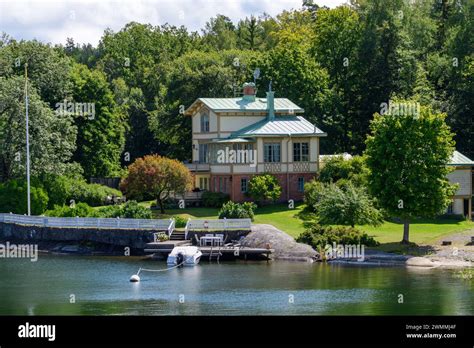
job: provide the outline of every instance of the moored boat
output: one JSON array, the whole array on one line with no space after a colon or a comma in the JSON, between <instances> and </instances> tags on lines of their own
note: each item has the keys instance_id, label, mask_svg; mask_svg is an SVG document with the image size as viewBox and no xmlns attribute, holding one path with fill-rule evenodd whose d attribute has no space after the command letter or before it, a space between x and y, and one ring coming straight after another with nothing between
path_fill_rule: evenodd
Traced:
<instances>
[{"instance_id":1,"label":"moored boat","mask_svg":"<svg viewBox=\"0 0 474 348\"><path fill-rule=\"evenodd\" d=\"M203 253L195 246L179 246L173 248L172 252L168 255L167 262L168 266L194 266L198 264Z\"/></svg>"}]
</instances>

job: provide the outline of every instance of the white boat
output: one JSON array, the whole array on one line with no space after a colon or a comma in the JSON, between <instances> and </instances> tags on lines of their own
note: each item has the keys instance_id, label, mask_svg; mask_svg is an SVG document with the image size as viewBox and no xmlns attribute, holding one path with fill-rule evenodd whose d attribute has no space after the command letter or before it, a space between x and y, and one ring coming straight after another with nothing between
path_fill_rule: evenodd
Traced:
<instances>
[{"instance_id":1,"label":"white boat","mask_svg":"<svg viewBox=\"0 0 474 348\"><path fill-rule=\"evenodd\" d=\"M203 253L195 246L180 246L178 247L174 247L173 251L168 255L167 262L168 266L193 266L198 264Z\"/></svg>"}]
</instances>

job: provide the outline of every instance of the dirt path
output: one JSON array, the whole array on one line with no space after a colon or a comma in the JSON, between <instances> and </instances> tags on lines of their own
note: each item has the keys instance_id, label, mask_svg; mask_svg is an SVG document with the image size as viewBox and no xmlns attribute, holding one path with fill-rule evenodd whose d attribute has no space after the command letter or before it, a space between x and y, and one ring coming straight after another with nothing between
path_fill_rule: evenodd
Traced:
<instances>
[{"instance_id":1,"label":"dirt path","mask_svg":"<svg viewBox=\"0 0 474 348\"><path fill-rule=\"evenodd\" d=\"M471 237L474 236L474 229L456 233L440 238L430 245L433 250L432 254L425 256L433 261L445 264L462 265L470 262L474 262L474 245L471 241ZM452 245L445 246L441 245L443 241L451 241Z\"/></svg>"}]
</instances>

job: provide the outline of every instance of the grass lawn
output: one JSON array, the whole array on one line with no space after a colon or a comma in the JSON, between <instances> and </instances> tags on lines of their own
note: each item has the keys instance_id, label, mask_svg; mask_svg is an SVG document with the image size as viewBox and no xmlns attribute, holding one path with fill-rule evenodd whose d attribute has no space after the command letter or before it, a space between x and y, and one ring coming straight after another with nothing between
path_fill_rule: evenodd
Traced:
<instances>
[{"instance_id":1,"label":"grass lawn","mask_svg":"<svg viewBox=\"0 0 474 348\"><path fill-rule=\"evenodd\" d=\"M463 220L462 221L447 219L433 219L425 220L418 220L410 224L410 241L419 244L428 244L444 236L454 233L469 229L474 229L474 222ZM381 227L361 226L360 228L366 231L370 235L376 238L381 243L399 242L402 238L403 232L403 223L385 222Z\"/></svg>"},{"instance_id":2,"label":"grass lawn","mask_svg":"<svg viewBox=\"0 0 474 348\"><path fill-rule=\"evenodd\" d=\"M258 208L255 215L254 223L261 224L270 224L296 238L300 233L304 231L303 221L300 217L305 205L297 203L294 209L290 209L284 204L279 204ZM474 229L474 222L462 220L462 221L447 219L425 219L423 220L418 220L410 224L410 240L417 244L429 244L444 236L470 229ZM403 232L403 224L385 221L380 227L362 226L356 226L372 236L382 244L379 249L388 251L404 249L399 245ZM157 210L153 210L154 218L169 218L177 215L184 218L207 219L217 219L218 208L191 208L182 209L169 209L162 215ZM145 206L149 206L151 202L141 202Z\"/></svg>"},{"instance_id":3,"label":"grass lawn","mask_svg":"<svg viewBox=\"0 0 474 348\"><path fill-rule=\"evenodd\" d=\"M255 214L254 223L259 224L270 224L296 238L304 229L302 223L304 222L295 216L305 207L302 204L296 205L294 209L288 209L287 205L277 204L279 205L274 205L258 208ZM155 218L169 218L172 216L180 216L187 219L189 218L200 219L217 219L219 209L215 208L191 207L192 208L180 209L170 209L166 210L166 214L160 214L158 210L153 210Z\"/></svg>"}]
</instances>

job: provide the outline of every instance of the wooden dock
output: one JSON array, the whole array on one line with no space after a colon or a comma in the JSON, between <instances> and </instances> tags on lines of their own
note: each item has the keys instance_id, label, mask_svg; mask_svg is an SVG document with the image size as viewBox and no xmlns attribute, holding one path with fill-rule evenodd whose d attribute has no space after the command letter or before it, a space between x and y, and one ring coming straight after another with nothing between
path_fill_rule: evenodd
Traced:
<instances>
[{"instance_id":1,"label":"wooden dock","mask_svg":"<svg viewBox=\"0 0 474 348\"><path fill-rule=\"evenodd\" d=\"M202 253L202 258L216 258L217 256L229 259L236 258L259 257L259 256L269 258L274 251L273 249L259 248L253 248L237 246L197 246ZM146 248L143 250L147 253L156 254L162 254L162 256L166 256L177 246L189 246L193 244L189 241L168 241L164 242L158 242L148 243Z\"/></svg>"}]
</instances>

